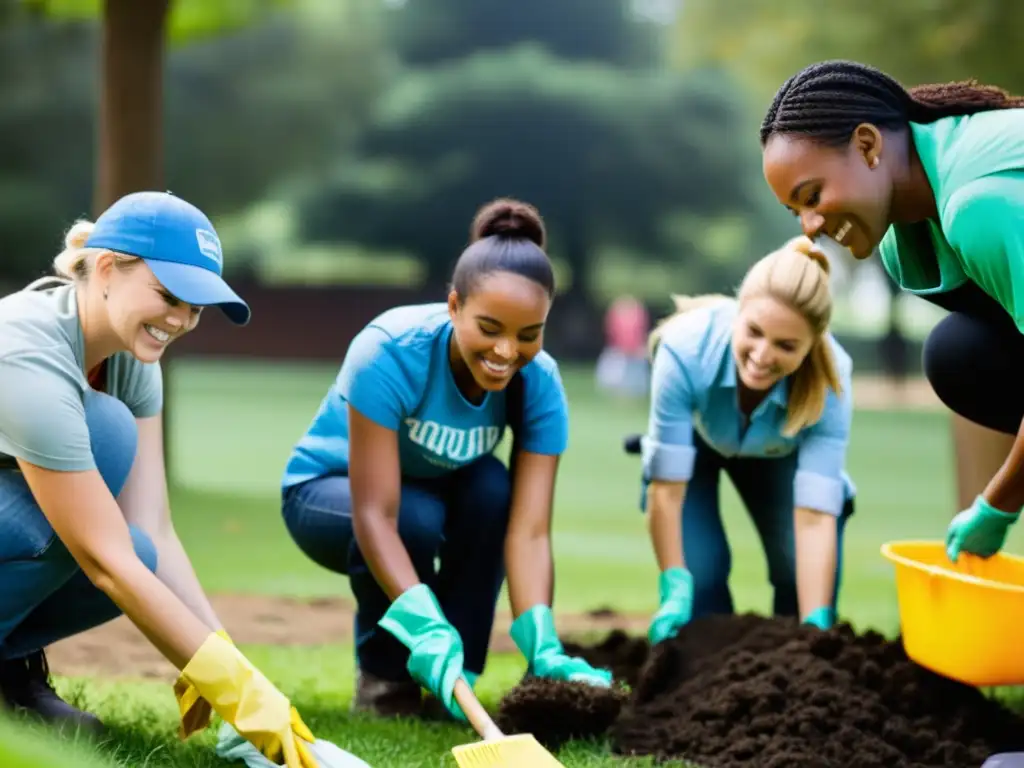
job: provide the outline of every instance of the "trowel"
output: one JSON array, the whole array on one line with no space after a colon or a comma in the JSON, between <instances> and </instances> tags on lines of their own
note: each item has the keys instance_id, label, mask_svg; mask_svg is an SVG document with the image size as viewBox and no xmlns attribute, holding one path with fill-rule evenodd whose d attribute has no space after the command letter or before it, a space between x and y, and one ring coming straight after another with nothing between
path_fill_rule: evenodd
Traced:
<instances>
[{"instance_id":1,"label":"trowel","mask_svg":"<svg viewBox=\"0 0 1024 768\"><path fill-rule=\"evenodd\" d=\"M998 753L988 757L980 768L1024 768L1024 752L1009 752L1007 753Z\"/></svg>"}]
</instances>

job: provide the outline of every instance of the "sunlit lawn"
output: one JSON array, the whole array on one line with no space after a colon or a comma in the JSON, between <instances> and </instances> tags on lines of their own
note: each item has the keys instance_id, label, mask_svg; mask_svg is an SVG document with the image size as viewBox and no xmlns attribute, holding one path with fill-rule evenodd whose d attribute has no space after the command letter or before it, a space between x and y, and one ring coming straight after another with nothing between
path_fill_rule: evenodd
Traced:
<instances>
[{"instance_id":1,"label":"sunlit lawn","mask_svg":"<svg viewBox=\"0 0 1024 768\"><path fill-rule=\"evenodd\" d=\"M300 596L349 595L345 580L308 562L288 537L278 514L277 483L290 446L306 427L335 371L333 366L270 366L178 363L172 381L174 511L177 527L206 587L212 592L249 592ZM645 426L645 405L611 402L595 394L588 369L565 371L572 412L571 444L559 477L555 529L558 609L575 611L598 607L648 613L656 608L656 571L637 508L639 462L621 451L621 437ZM893 635L898 620L891 566L878 555L881 543L897 538L940 538L951 514L953 472L946 419L935 413L863 413L857 417L848 465L860 491L857 510L847 529L841 614L861 628L874 627ZM245 652L292 698L316 733L378 766L452 766L451 746L476 739L472 731L453 725L376 722L347 713L354 678L350 645L309 648L246 647ZM213 729L182 746L175 738L177 723L173 694L165 684L65 680L60 683L115 729L115 739L102 750L122 766L224 766L212 752ZM728 483L724 483L725 517L733 555L732 583L738 608L765 611L770 604L764 558L752 528ZM524 661L514 655L493 657L481 684L483 700L492 707L522 673ZM564 749L558 757L567 766L587 767L647 764L613 758L604 744L576 744ZM1023 550L1020 530L1011 537L1009 549Z\"/></svg>"}]
</instances>

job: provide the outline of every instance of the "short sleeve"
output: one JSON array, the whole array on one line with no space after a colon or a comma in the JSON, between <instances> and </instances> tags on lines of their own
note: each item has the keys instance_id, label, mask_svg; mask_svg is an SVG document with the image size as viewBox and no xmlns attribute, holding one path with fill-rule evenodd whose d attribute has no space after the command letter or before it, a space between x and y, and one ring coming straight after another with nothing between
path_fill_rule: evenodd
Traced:
<instances>
[{"instance_id":1,"label":"short sleeve","mask_svg":"<svg viewBox=\"0 0 1024 768\"><path fill-rule=\"evenodd\" d=\"M40 353L6 358L0 361L0 451L46 469L57 471L86 471L95 468L81 391L76 383L57 361L49 360Z\"/></svg>"},{"instance_id":2,"label":"short sleeve","mask_svg":"<svg viewBox=\"0 0 1024 768\"><path fill-rule=\"evenodd\" d=\"M392 338L381 329L372 326L364 329L354 338L347 351L336 381L336 387L340 395L363 416L388 429L397 431L407 412L408 389L407 378L392 347Z\"/></svg>"},{"instance_id":3,"label":"short sleeve","mask_svg":"<svg viewBox=\"0 0 1024 768\"><path fill-rule=\"evenodd\" d=\"M987 293L998 301L1013 318L1018 328L1024 333L1024 173L1006 173L980 178L965 185L951 196L942 214L944 232L949 243L959 254L967 275Z\"/></svg>"},{"instance_id":4,"label":"short sleeve","mask_svg":"<svg viewBox=\"0 0 1024 768\"><path fill-rule=\"evenodd\" d=\"M144 364L132 359L129 364L128 373L122 389L117 394L136 418L146 418L158 415L162 411L163 401L163 383L162 370L159 362Z\"/></svg>"},{"instance_id":5,"label":"short sleeve","mask_svg":"<svg viewBox=\"0 0 1024 768\"><path fill-rule=\"evenodd\" d=\"M803 433L798 451L798 463L794 483L794 502L796 507L805 508L836 516L841 514L845 499L845 487L844 471L853 413L851 370L847 364L841 373L842 395L838 395L833 391L829 392L821 419Z\"/></svg>"},{"instance_id":6,"label":"short sleeve","mask_svg":"<svg viewBox=\"0 0 1024 768\"><path fill-rule=\"evenodd\" d=\"M651 391L648 430L642 441L642 459L644 478L649 481L688 482L692 475L696 452L693 443L693 416L695 400L692 384L684 365L663 342L658 347L653 360L651 374Z\"/></svg>"},{"instance_id":7,"label":"short sleeve","mask_svg":"<svg viewBox=\"0 0 1024 768\"><path fill-rule=\"evenodd\" d=\"M560 455L566 450L568 443L568 427L569 423L567 398L557 365L554 360L550 360L549 367L538 367L535 375L524 381L524 416L522 449L528 452L546 455Z\"/></svg>"}]
</instances>

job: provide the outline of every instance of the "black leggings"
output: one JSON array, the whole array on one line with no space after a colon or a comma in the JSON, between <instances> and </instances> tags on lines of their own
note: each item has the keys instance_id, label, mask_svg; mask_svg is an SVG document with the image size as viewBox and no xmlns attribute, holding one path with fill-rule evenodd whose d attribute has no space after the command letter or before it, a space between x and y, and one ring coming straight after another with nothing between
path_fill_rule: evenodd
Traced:
<instances>
[{"instance_id":1,"label":"black leggings","mask_svg":"<svg viewBox=\"0 0 1024 768\"><path fill-rule=\"evenodd\" d=\"M925 342L923 352L923 367L930 384L942 402L954 412L975 423L1008 434L1017 435L1024 415L1024 336L1004 309L972 282L946 294L923 297L950 312L931 332Z\"/></svg>"}]
</instances>

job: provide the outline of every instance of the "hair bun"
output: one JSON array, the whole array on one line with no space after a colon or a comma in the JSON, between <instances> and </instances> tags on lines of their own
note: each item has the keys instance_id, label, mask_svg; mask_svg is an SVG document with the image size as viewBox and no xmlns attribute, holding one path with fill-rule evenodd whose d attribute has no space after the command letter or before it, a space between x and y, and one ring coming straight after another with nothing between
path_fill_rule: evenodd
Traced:
<instances>
[{"instance_id":1,"label":"hair bun","mask_svg":"<svg viewBox=\"0 0 1024 768\"><path fill-rule=\"evenodd\" d=\"M85 247L94 227L93 223L87 220L77 220L65 235L65 249L81 249Z\"/></svg>"},{"instance_id":2,"label":"hair bun","mask_svg":"<svg viewBox=\"0 0 1024 768\"><path fill-rule=\"evenodd\" d=\"M830 275L831 264L825 251L821 245L804 235L800 235L789 240L784 247L800 253L814 261L822 268L826 275Z\"/></svg>"},{"instance_id":3,"label":"hair bun","mask_svg":"<svg viewBox=\"0 0 1024 768\"><path fill-rule=\"evenodd\" d=\"M534 206L511 198L499 198L481 207L474 218L471 228L470 237L471 243L490 236L513 239L528 239L543 249L546 245L546 229L542 218Z\"/></svg>"}]
</instances>

